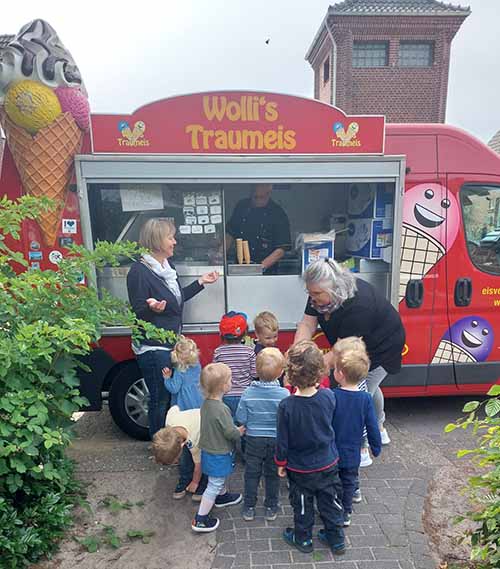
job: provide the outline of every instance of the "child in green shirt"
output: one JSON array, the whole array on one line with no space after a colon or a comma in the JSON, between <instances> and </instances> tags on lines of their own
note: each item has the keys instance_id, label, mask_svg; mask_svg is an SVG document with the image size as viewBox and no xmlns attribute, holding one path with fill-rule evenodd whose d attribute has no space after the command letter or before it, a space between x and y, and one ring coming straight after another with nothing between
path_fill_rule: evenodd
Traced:
<instances>
[{"instance_id":1,"label":"child in green shirt","mask_svg":"<svg viewBox=\"0 0 500 569\"><path fill-rule=\"evenodd\" d=\"M199 509L192 522L192 529L196 532L208 532L215 531L219 524L219 519L209 515L213 506L220 508L240 503L243 495L237 493L229 493L226 489L226 479L232 473L234 466L233 456L235 443L245 431L245 427L235 427L230 409L223 403L222 398L231 388L231 369L224 363L214 363L206 366L201 372L201 385L206 397L201 409L201 430L200 441L202 470L208 477L208 485L203 494Z\"/></svg>"}]
</instances>

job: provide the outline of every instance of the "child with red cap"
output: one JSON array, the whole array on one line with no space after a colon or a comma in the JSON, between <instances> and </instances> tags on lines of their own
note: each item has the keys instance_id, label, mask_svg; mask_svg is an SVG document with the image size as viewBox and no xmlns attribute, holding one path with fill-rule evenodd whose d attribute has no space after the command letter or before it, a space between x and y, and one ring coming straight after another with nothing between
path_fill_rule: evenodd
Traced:
<instances>
[{"instance_id":1,"label":"child with red cap","mask_svg":"<svg viewBox=\"0 0 500 569\"><path fill-rule=\"evenodd\" d=\"M253 378L257 377L256 366L256 357L254 348L241 343L246 334L248 329L247 319L245 313L230 311L221 318L219 325L219 330L223 343L214 350L213 361L217 363L224 363L230 367L232 374L231 389L223 396L223 402L230 408L232 416L234 417L243 391L249 386Z\"/></svg>"}]
</instances>

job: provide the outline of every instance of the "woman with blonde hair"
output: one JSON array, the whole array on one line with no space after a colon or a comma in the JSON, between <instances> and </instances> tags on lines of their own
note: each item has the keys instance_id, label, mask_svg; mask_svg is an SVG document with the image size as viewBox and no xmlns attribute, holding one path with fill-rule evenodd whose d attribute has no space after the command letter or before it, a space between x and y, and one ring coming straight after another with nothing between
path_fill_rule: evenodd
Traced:
<instances>
[{"instance_id":1,"label":"woman with blonde hair","mask_svg":"<svg viewBox=\"0 0 500 569\"><path fill-rule=\"evenodd\" d=\"M175 235L176 229L172 221L166 218L151 218L143 226L140 233L139 244L150 252L133 263L127 277L127 286L129 298L133 310L138 318L151 323L159 328L179 334L182 326L182 315L184 303L189 300L204 289L204 285L216 282L219 276L215 271L205 274L186 287L181 288L174 265L168 260L173 256L176 243ZM143 337L140 343L132 346L149 391L148 416L150 438L165 425L165 419L170 400L170 393L165 389L162 369L171 367L171 354L174 344L161 342Z\"/></svg>"},{"instance_id":2,"label":"woman with blonde hair","mask_svg":"<svg viewBox=\"0 0 500 569\"><path fill-rule=\"evenodd\" d=\"M338 339L353 336L360 337L364 340L371 363L368 374L365 379L367 389L372 395L383 444L388 444L390 439L385 428L384 397L379 386L388 374L396 374L401 368L402 353L405 341L405 332L398 312L387 299L379 294L373 286L361 279L357 279L354 274L331 259L323 259L311 263L304 272L303 276L309 296L303 317L297 327L295 342L302 340L309 340L315 335L318 324L332 347ZM369 466L372 462L368 449L364 447L361 459L361 466ZM325 365L331 370L334 364L331 350L325 356Z\"/></svg>"}]
</instances>

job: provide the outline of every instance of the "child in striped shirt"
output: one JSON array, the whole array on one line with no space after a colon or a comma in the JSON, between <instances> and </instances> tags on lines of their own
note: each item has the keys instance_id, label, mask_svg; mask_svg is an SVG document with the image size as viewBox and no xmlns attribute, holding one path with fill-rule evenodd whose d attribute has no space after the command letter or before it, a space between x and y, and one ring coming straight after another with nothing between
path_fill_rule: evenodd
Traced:
<instances>
[{"instance_id":1,"label":"child in striped shirt","mask_svg":"<svg viewBox=\"0 0 500 569\"><path fill-rule=\"evenodd\" d=\"M224 363L230 367L232 374L231 389L224 395L223 402L230 408L232 416L234 417L242 394L256 376L256 355L253 348L242 343L248 329L247 319L244 313L231 311L223 316L219 324L219 330L223 343L215 349L213 357L213 363Z\"/></svg>"}]
</instances>

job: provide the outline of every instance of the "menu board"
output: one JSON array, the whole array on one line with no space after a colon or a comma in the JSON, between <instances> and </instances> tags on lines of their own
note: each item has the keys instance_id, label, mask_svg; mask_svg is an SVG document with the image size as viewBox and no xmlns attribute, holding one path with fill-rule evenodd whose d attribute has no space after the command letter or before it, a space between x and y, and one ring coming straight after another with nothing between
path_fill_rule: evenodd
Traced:
<instances>
[{"instance_id":1,"label":"menu board","mask_svg":"<svg viewBox=\"0 0 500 569\"><path fill-rule=\"evenodd\" d=\"M184 194L182 211L184 219L183 223L179 227L179 232L184 235L196 235L215 234L218 228L216 226L222 224L222 212L221 197L219 192L209 191L204 192L189 192Z\"/></svg>"}]
</instances>

